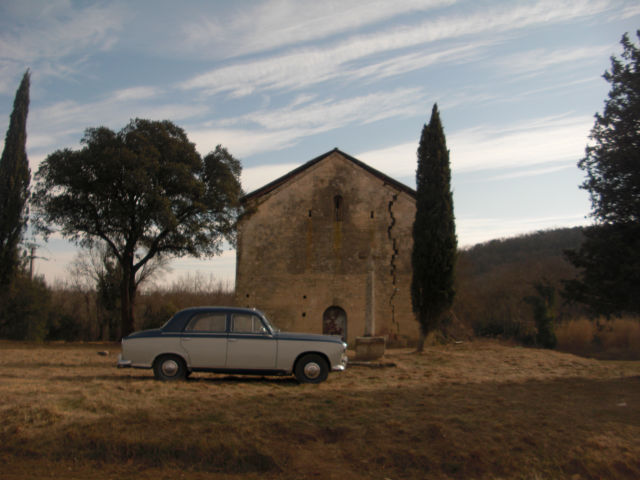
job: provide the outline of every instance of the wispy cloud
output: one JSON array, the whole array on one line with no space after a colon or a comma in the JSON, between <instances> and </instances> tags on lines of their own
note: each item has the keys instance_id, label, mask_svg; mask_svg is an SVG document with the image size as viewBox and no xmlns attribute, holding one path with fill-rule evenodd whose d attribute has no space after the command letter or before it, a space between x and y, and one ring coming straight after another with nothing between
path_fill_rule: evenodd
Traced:
<instances>
[{"instance_id":1,"label":"wispy cloud","mask_svg":"<svg viewBox=\"0 0 640 480\"><path fill-rule=\"evenodd\" d=\"M487 42L479 42L474 45L457 45L450 47L403 54L380 60L362 60L376 53L375 45L344 45L332 48L312 48L274 57L260 59L219 68L192 78L182 83L180 87L185 90L200 89L206 94L211 95L227 92L233 97L242 97L259 91L280 90L297 90L330 81L356 82L369 82L422 69L434 64L458 63L471 58L479 59L478 51L487 46Z\"/></svg>"},{"instance_id":2,"label":"wispy cloud","mask_svg":"<svg viewBox=\"0 0 640 480\"><path fill-rule=\"evenodd\" d=\"M569 163L538 168L527 169L514 171L485 178L481 181L497 181L527 177L532 177L542 175L546 175L569 169L576 168L576 162L570 161Z\"/></svg>"},{"instance_id":3,"label":"wispy cloud","mask_svg":"<svg viewBox=\"0 0 640 480\"><path fill-rule=\"evenodd\" d=\"M627 18L631 18L635 16L640 15L640 7L639 5L635 5L631 6L628 5L624 7L620 13L620 18L627 19Z\"/></svg>"},{"instance_id":4,"label":"wispy cloud","mask_svg":"<svg viewBox=\"0 0 640 480\"><path fill-rule=\"evenodd\" d=\"M402 177L411 175L415 175L417 163L417 150L419 137L420 133L418 128L416 132L416 141L391 146L384 148L356 153L355 157L361 160L384 173L393 177Z\"/></svg>"},{"instance_id":5,"label":"wispy cloud","mask_svg":"<svg viewBox=\"0 0 640 480\"><path fill-rule=\"evenodd\" d=\"M81 54L90 50L104 51L109 49L117 40L117 33L122 27L125 18L123 9L116 5L90 5L82 7L73 6L68 2L53 2L14 10L12 13L21 13L21 22L15 25L0 21L1 28L0 39L0 92L8 92L11 88L12 77L21 74L29 65L41 75L64 76L76 70L74 66L83 61ZM59 61L72 55L81 55L68 62Z\"/></svg>"},{"instance_id":6,"label":"wispy cloud","mask_svg":"<svg viewBox=\"0 0 640 480\"><path fill-rule=\"evenodd\" d=\"M297 98L291 105L278 109L261 110L229 120L225 123L239 123L254 122L263 127L273 129L296 128L311 129L315 131L324 131L352 124L370 123L388 118L402 116L411 116L421 113L421 103L424 99L424 94L419 88L403 88L390 91L385 91L342 99L329 98L313 102L301 103Z\"/></svg>"},{"instance_id":7,"label":"wispy cloud","mask_svg":"<svg viewBox=\"0 0 640 480\"><path fill-rule=\"evenodd\" d=\"M295 145L296 141L307 135L307 131L295 129L263 131L252 129L213 128L190 129L188 133L190 140L196 143L198 151L204 154L214 149L218 144L222 144L237 157L243 158L254 154L280 150Z\"/></svg>"},{"instance_id":8,"label":"wispy cloud","mask_svg":"<svg viewBox=\"0 0 640 480\"><path fill-rule=\"evenodd\" d=\"M519 52L515 54L504 57L496 61L498 66L512 74L533 74L546 73L552 68L574 68L577 66L583 66L585 61L591 60L599 62L601 58L605 58L613 53L611 44L604 46L597 46L581 47L558 49L538 49Z\"/></svg>"},{"instance_id":9,"label":"wispy cloud","mask_svg":"<svg viewBox=\"0 0 640 480\"><path fill-rule=\"evenodd\" d=\"M446 139L451 152L452 167L454 171L470 171L511 167L523 167L552 162L564 162L568 160L577 160L583 155L593 121L591 116L578 116L574 117L560 117L540 118L506 127L478 127L453 133Z\"/></svg>"},{"instance_id":10,"label":"wispy cloud","mask_svg":"<svg viewBox=\"0 0 640 480\"><path fill-rule=\"evenodd\" d=\"M301 48L282 54L231 64L196 76L182 83L181 87L185 89L198 89L210 95L228 91L232 96L243 96L261 90L294 89L335 79L347 80L375 74L380 77L391 75L394 70L405 72L412 68L422 68L437 56L436 50L420 54L401 52L405 49L424 45L441 40L467 39L474 35L489 32L493 35L543 23L555 23L596 14L611 8L611 2L603 0L599 1L576 0L554 1L543 0L534 3L517 5L511 8L495 7L491 10L483 9L463 15L445 15L408 26L391 27L373 34L354 35L329 45ZM465 52L464 48L480 48L483 41L472 47L455 46L446 48L459 55ZM401 51L399 62L387 57L389 53ZM413 67L409 59L418 62Z\"/></svg>"},{"instance_id":11,"label":"wispy cloud","mask_svg":"<svg viewBox=\"0 0 640 480\"><path fill-rule=\"evenodd\" d=\"M107 101L124 101L148 99L156 97L163 92L160 88L152 86L140 86L136 87L132 87L115 91Z\"/></svg>"},{"instance_id":12,"label":"wispy cloud","mask_svg":"<svg viewBox=\"0 0 640 480\"><path fill-rule=\"evenodd\" d=\"M262 109L249 114L220 121L210 129L199 129L189 133L201 151L207 151L222 143L240 157L257 153L277 150L294 145L306 137L351 125L360 125L397 117L405 117L420 114L425 100L424 95L419 89L408 88L380 92L338 100L333 98L313 101L313 97L295 98L290 105L279 109Z\"/></svg>"},{"instance_id":13,"label":"wispy cloud","mask_svg":"<svg viewBox=\"0 0 640 480\"><path fill-rule=\"evenodd\" d=\"M35 125L42 131L51 131L46 122L51 122L55 127L57 131L78 130L82 131L88 127L96 126L96 120L95 111L100 111L100 124L118 129L118 125L124 126L130 118L136 117L160 120L171 118L174 122L205 113L209 108L203 105L167 104L134 104L128 99L116 99L112 97L89 103L82 103L71 101L58 102L44 108L34 110L32 117Z\"/></svg>"},{"instance_id":14,"label":"wispy cloud","mask_svg":"<svg viewBox=\"0 0 640 480\"><path fill-rule=\"evenodd\" d=\"M293 163L282 163L284 164L268 165L245 168L242 172L241 181L244 191L248 193L259 188L297 168L301 164Z\"/></svg>"},{"instance_id":15,"label":"wispy cloud","mask_svg":"<svg viewBox=\"0 0 640 480\"><path fill-rule=\"evenodd\" d=\"M542 174L527 167L551 163L562 163L562 169L567 161L575 162L583 155L593 121L592 117L587 116L567 117L539 118L509 126L480 126L447 134L447 144L449 149L452 169L454 173L511 168L528 168L529 175ZM360 152L356 156L375 168L394 176L407 176L415 174L416 160L419 132L417 132L415 141L391 146L382 149ZM548 173L553 166L548 166L543 168Z\"/></svg>"},{"instance_id":16,"label":"wispy cloud","mask_svg":"<svg viewBox=\"0 0 640 480\"><path fill-rule=\"evenodd\" d=\"M489 180L534 176L552 173L572 167L583 154L592 121L591 117L553 117L537 119L508 127L483 126L452 133L447 140L451 153L452 169L454 173L461 173L485 170L494 172L503 169L512 169L512 171L492 176ZM295 142L296 135L305 135L307 131L276 131L259 135L253 143L255 132L248 131L216 130L193 135L199 145L206 144L209 149L222 141L226 145L233 145L232 151L239 150L238 156L247 155L255 148L260 151L288 146ZM419 131L415 131L417 140L376 150L354 152L355 156L375 168L395 178L411 177L415 175ZM262 185L249 182L249 178L258 180L281 175L294 168L297 164L287 163L267 166L265 171L273 173L247 176L247 189L253 189ZM201 139L211 137L209 144ZM258 168L251 172L264 172Z\"/></svg>"},{"instance_id":17,"label":"wispy cloud","mask_svg":"<svg viewBox=\"0 0 640 480\"><path fill-rule=\"evenodd\" d=\"M35 133L29 133L27 140L31 167L37 169L37 159L41 159L45 153L51 153L55 148L73 147L77 146L85 129L90 127L105 126L118 130L126 125L130 119L136 117L157 120L171 119L176 122L206 114L210 107L200 104L162 102L163 91L154 87L139 86L115 91L93 102L83 103L72 100L63 101L32 109L29 114L29 131Z\"/></svg>"},{"instance_id":18,"label":"wispy cloud","mask_svg":"<svg viewBox=\"0 0 640 480\"><path fill-rule=\"evenodd\" d=\"M307 42L318 41L343 33L356 31L365 27L405 15L426 11L453 4L457 0L407 0L400 2L391 2L380 0L366 3L356 0L328 0L321 2L310 0L273 0L256 5L252 10L244 3L240 9L234 10L230 16L220 15L206 15L183 24L181 28L182 40L179 49L200 52L212 51L214 55L221 56L221 51L227 56L247 55L283 47L298 46Z\"/></svg>"},{"instance_id":19,"label":"wispy cloud","mask_svg":"<svg viewBox=\"0 0 640 480\"><path fill-rule=\"evenodd\" d=\"M60 58L81 50L86 50L90 48L107 49L116 41L115 33L121 28L123 20L123 11L119 8L110 8L99 5L90 5L83 8L73 8L70 4L68 8L60 8L55 10L48 15L36 15L30 19L33 23L31 27L37 27L37 36L35 30L19 29L12 29L7 25L0 37L0 51L3 59L19 61L31 61L46 57L47 59Z\"/></svg>"}]
</instances>

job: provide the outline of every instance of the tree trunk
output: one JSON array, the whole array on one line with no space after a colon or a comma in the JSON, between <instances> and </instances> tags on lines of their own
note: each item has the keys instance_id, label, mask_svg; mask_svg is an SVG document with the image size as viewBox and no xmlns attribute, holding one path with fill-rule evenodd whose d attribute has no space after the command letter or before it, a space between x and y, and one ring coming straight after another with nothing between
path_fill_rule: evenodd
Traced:
<instances>
[{"instance_id":1,"label":"tree trunk","mask_svg":"<svg viewBox=\"0 0 640 480\"><path fill-rule=\"evenodd\" d=\"M421 328L420 332L417 346L416 353L422 353L424 349L424 345L427 337L423 332Z\"/></svg>"},{"instance_id":2,"label":"tree trunk","mask_svg":"<svg viewBox=\"0 0 640 480\"><path fill-rule=\"evenodd\" d=\"M121 303L122 337L125 337L134 331L134 308L136 286L135 283L135 272L133 268L133 255L129 256L125 256L125 263L122 267Z\"/></svg>"},{"instance_id":3,"label":"tree trunk","mask_svg":"<svg viewBox=\"0 0 640 480\"><path fill-rule=\"evenodd\" d=\"M417 320L420 326L419 331L418 343L417 344L416 353L422 353L424 349L424 345L428 335L430 331L429 328L431 324L429 317L427 313L423 311L416 314Z\"/></svg>"}]
</instances>

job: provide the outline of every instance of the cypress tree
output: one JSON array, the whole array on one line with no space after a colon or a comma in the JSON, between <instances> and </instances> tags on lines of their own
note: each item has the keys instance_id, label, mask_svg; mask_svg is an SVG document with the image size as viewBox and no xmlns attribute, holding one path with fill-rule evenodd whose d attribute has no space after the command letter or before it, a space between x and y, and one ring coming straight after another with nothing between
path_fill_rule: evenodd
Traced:
<instances>
[{"instance_id":1,"label":"cypress tree","mask_svg":"<svg viewBox=\"0 0 640 480\"><path fill-rule=\"evenodd\" d=\"M16 94L0 162L0 286L4 286L10 283L18 264L19 258L18 249L27 221L27 202L29 194L30 173L26 151L26 125L29 101L30 72L26 70Z\"/></svg>"},{"instance_id":2,"label":"cypress tree","mask_svg":"<svg viewBox=\"0 0 640 480\"><path fill-rule=\"evenodd\" d=\"M413 226L412 276L411 293L413 310L420 325L421 335L417 351L422 351L427 335L438 326L443 315L450 309L455 295L454 286L454 270L456 258L457 242L453 209L453 199L450 185L451 177L449 158L446 141L437 106L434 104L429 124L423 127L417 155L418 163L416 177L417 190L416 201L416 214Z\"/></svg>"}]
</instances>

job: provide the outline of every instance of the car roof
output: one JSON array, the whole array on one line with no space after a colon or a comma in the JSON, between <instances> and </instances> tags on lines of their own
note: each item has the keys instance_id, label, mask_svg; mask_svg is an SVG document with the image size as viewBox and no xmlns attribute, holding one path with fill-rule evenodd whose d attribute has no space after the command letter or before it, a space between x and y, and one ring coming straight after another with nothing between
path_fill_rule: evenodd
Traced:
<instances>
[{"instance_id":1,"label":"car roof","mask_svg":"<svg viewBox=\"0 0 640 480\"><path fill-rule=\"evenodd\" d=\"M209 313L221 312L232 313L257 314L261 316L265 316L260 311L254 308L233 307L217 306L196 306L184 309L177 312L173 316L162 328L163 331L168 332L180 332L184 329L186 324L195 314L208 312Z\"/></svg>"},{"instance_id":2,"label":"car roof","mask_svg":"<svg viewBox=\"0 0 640 480\"><path fill-rule=\"evenodd\" d=\"M252 308L241 307L221 306L196 306L192 307L188 307L176 313L187 312L194 312L205 311L207 312L214 311L241 312L242 313L259 312L259 310Z\"/></svg>"}]
</instances>

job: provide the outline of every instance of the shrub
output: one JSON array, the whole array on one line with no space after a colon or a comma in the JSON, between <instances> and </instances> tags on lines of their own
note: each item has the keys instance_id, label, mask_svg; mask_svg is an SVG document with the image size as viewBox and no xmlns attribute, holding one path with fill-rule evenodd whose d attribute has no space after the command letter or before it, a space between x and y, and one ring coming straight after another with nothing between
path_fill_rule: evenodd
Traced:
<instances>
[{"instance_id":1,"label":"shrub","mask_svg":"<svg viewBox=\"0 0 640 480\"><path fill-rule=\"evenodd\" d=\"M143 318L142 329L148 329L159 328L178 310L173 302L164 300L157 302L145 302L145 308L142 317Z\"/></svg>"},{"instance_id":2,"label":"shrub","mask_svg":"<svg viewBox=\"0 0 640 480\"><path fill-rule=\"evenodd\" d=\"M18 274L5 293L3 292L0 308L0 337L17 340L43 341L47 334L47 323L50 312L50 302L51 294L42 277L31 279L26 275Z\"/></svg>"},{"instance_id":3,"label":"shrub","mask_svg":"<svg viewBox=\"0 0 640 480\"><path fill-rule=\"evenodd\" d=\"M606 350L634 350L640 353L640 319L624 318L616 318L604 323L601 329L597 334L600 339L602 347Z\"/></svg>"},{"instance_id":4,"label":"shrub","mask_svg":"<svg viewBox=\"0 0 640 480\"><path fill-rule=\"evenodd\" d=\"M536 343L545 348L551 349L555 348L557 341L554 330L556 291L554 287L545 282L535 283L536 296L530 296L524 299L533 307L533 313L537 331L536 336Z\"/></svg>"},{"instance_id":5,"label":"shrub","mask_svg":"<svg viewBox=\"0 0 640 480\"><path fill-rule=\"evenodd\" d=\"M585 352L590 349L597 329L595 323L585 318L581 318L563 323L559 325L556 331L558 349L573 352Z\"/></svg>"},{"instance_id":6,"label":"shrub","mask_svg":"<svg viewBox=\"0 0 640 480\"><path fill-rule=\"evenodd\" d=\"M54 340L73 341L82 338L82 330L80 325L75 317L66 313L52 312L48 323L46 340Z\"/></svg>"},{"instance_id":7,"label":"shrub","mask_svg":"<svg viewBox=\"0 0 640 480\"><path fill-rule=\"evenodd\" d=\"M563 323L557 328L558 349L573 353L611 359L640 359L640 318L627 317L608 320L604 319L589 320L584 318L576 319Z\"/></svg>"}]
</instances>

